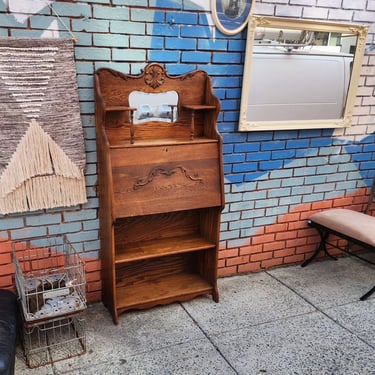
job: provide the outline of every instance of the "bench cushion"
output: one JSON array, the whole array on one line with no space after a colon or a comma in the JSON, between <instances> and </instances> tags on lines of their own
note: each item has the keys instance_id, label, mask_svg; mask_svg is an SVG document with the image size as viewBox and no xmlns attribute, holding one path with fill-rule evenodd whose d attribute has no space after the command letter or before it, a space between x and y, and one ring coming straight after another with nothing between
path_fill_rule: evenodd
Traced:
<instances>
[{"instance_id":1,"label":"bench cushion","mask_svg":"<svg viewBox=\"0 0 375 375\"><path fill-rule=\"evenodd\" d=\"M329 209L324 211L314 214L309 218L310 221L357 240L367 244L375 248L375 217L359 212L347 209Z\"/></svg>"}]
</instances>

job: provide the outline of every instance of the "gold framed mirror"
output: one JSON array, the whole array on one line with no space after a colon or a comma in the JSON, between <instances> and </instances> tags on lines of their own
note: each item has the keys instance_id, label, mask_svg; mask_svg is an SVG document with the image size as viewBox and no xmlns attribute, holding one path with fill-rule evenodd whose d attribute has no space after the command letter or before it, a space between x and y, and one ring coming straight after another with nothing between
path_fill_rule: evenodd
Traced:
<instances>
[{"instance_id":1,"label":"gold framed mirror","mask_svg":"<svg viewBox=\"0 0 375 375\"><path fill-rule=\"evenodd\" d=\"M239 131L303 129L347 127L351 125L358 83L365 47L368 27L363 25L272 17L253 16L249 22L247 39L240 112Z\"/></svg>"}]
</instances>

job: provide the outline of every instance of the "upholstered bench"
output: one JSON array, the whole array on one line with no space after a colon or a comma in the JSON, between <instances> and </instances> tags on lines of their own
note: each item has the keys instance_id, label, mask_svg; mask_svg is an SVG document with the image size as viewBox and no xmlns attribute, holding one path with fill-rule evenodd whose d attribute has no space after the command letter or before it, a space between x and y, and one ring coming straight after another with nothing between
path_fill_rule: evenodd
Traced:
<instances>
[{"instance_id":1,"label":"upholstered bench","mask_svg":"<svg viewBox=\"0 0 375 375\"><path fill-rule=\"evenodd\" d=\"M320 243L311 257L302 263L302 267L308 265L321 251L330 257L335 259L327 250L327 245L331 246L371 264L375 265L375 263L352 251L352 245L355 244L367 249L375 251L375 217L367 214L374 200L375 192L375 179L374 179L368 204L364 213L348 209L343 209L337 208L329 209L313 214L308 220L309 226L316 228L320 236ZM335 243L330 243L328 240L331 234L343 239L347 240L347 246L341 247ZM371 294L375 292L375 286L359 299L363 300L367 299Z\"/></svg>"},{"instance_id":2,"label":"upholstered bench","mask_svg":"<svg viewBox=\"0 0 375 375\"><path fill-rule=\"evenodd\" d=\"M0 375L10 375L14 374L15 356L17 340L18 323L18 309L17 298L15 294L8 290L0 289Z\"/></svg>"}]
</instances>

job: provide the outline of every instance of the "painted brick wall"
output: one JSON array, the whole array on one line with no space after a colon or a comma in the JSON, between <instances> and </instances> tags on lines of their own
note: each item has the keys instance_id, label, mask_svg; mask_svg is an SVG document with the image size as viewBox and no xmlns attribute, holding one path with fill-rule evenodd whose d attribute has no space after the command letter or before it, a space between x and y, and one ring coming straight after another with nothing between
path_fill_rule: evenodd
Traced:
<instances>
[{"instance_id":1,"label":"painted brick wall","mask_svg":"<svg viewBox=\"0 0 375 375\"><path fill-rule=\"evenodd\" d=\"M307 227L306 219L312 212L329 207L346 207L361 209L368 193L367 187L375 169L375 48L375 0L257 0L254 10L254 14L363 23L371 25L352 125L349 129L323 130L272 131L241 133L237 132L243 69L246 31L231 37L221 34L213 25L209 9L210 0L116 0L56 1L0 0L0 37L70 37L72 33L77 39L75 50L82 120L84 128L87 159L86 175L88 203L82 206L21 214L16 214L0 217L0 287L13 287L12 275L11 244L14 240L49 234L65 234L85 259L88 285L88 300L100 300L100 253L98 210L99 203L95 188L97 180L93 86L93 72L100 67L108 67L136 75L150 60L165 64L170 75L179 74L195 69L205 69L212 77L216 95L220 98L222 105L218 126L224 140L224 155L226 206L222 217L219 267L221 276L252 271L302 261L314 248L318 240L316 233Z\"/></svg>"}]
</instances>

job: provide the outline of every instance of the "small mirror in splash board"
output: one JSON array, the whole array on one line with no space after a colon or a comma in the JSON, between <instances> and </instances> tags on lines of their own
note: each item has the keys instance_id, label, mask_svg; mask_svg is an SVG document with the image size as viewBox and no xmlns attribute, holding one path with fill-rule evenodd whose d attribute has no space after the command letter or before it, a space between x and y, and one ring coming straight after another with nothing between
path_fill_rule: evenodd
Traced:
<instances>
[{"instance_id":1,"label":"small mirror in splash board","mask_svg":"<svg viewBox=\"0 0 375 375\"><path fill-rule=\"evenodd\" d=\"M167 122L172 123L177 121L178 113L178 94L175 90L158 93L149 93L138 91L131 92L129 96L129 105L136 109L133 116L133 123L137 124L154 121Z\"/></svg>"},{"instance_id":2,"label":"small mirror in splash board","mask_svg":"<svg viewBox=\"0 0 375 375\"><path fill-rule=\"evenodd\" d=\"M239 131L246 131L349 127L351 123L357 88L366 41L368 27L363 25L349 24L271 17L253 16L248 27L248 31L240 114Z\"/></svg>"}]
</instances>

